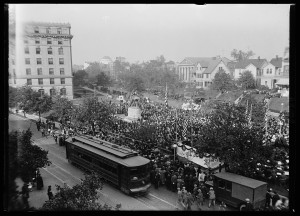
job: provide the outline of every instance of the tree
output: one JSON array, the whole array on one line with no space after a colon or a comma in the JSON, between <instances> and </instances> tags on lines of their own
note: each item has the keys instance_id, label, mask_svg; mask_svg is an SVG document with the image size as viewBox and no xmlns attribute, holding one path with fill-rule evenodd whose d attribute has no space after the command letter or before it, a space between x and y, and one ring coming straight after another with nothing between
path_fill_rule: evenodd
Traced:
<instances>
[{"instance_id":1,"label":"tree","mask_svg":"<svg viewBox=\"0 0 300 216\"><path fill-rule=\"evenodd\" d=\"M55 195L53 199L45 202L41 210L51 211L82 210L88 211L89 210L113 210L113 207L106 205L108 204L102 205L97 201L100 197L98 191L103 189L103 182L101 177L97 172L93 172L89 175L85 173L85 179L81 183L76 185L71 188L67 186L61 187L56 185L58 191ZM121 206L120 204L115 207L115 210L118 210Z\"/></svg>"},{"instance_id":2,"label":"tree","mask_svg":"<svg viewBox=\"0 0 300 216\"><path fill-rule=\"evenodd\" d=\"M88 73L84 70L80 70L75 73L74 74L73 81L73 85L77 87L84 86L87 84L88 77Z\"/></svg>"},{"instance_id":3,"label":"tree","mask_svg":"<svg viewBox=\"0 0 300 216\"><path fill-rule=\"evenodd\" d=\"M92 127L93 132L95 132L95 124L99 124L100 128L105 128L112 122L110 122L114 113L114 109L108 104L104 102L98 102L98 99L94 97L89 97L91 98L85 98L83 103L81 106L74 109L73 120L74 124L84 125L88 125Z\"/></svg>"},{"instance_id":4,"label":"tree","mask_svg":"<svg viewBox=\"0 0 300 216\"><path fill-rule=\"evenodd\" d=\"M230 74L228 74L224 71L218 71L215 75L214 79L212 81L212 88L219 91L230 90L233 88L233 80L231 79Z\"/></svg>"},{"instance_id":5,"label":"tree","mask_svg":"<svg viewBox=\"0 0 300 216\"><path fill-rule=\"evenodd\" d=\"M99 86L103 86L105 87L110 86L112 81L111 80L109 76L108 76L103 72L102 72L95 77L96 83Z\"/></svg>"},{"instance_id":6,"label":"tree","mask_svg":"<svg viewBox=\"0 0 300 216\"><path fill-rule=\"evenodd\" d=\"M13 108L17 106L17 101L18 103L17 99L17 95L18 91L17 88L16 88L9 86L9 108Z\"/></svg>"},{"instance_id":7,"label":"tree","mask_svg":"<svg viewBox=\"0 0 300 216\"><path fill-rule=\"evenodd\" d=\"M99 62L94 62L92 63L87 67L85 71L86 71L88 75L89 81L93 81L96 76L101 73L101 69L100 64Z\"/></svg>"},{"instance_id":8,"label":"tree","mask_svg":"<svg viewBox=\"0 0 300 216\"><path fill-rule=\"evenodd\" d=\"M241 61L247 59L248 59L253 56L255 55L253 51L249 50L250 51L245 52L241 50L237 51L239 50L236 49L232 50L231 55L231 57L232 57L237 61Z\"/></svg>"},{"instance_id":9,"label":"tree","mask_svg":"<svg viewBox=\"0 0 300 216\"><path fill-rule=\"evenodd\" d=\"M66 98L59 95L54 100L54 102L52 106L53 114L54 117L62 120L63 121L72 114L74 107L72 102Z\"/></svg>"},{"instance_id":10,"label":"tree","mask_svg":"<svg viewBox=\"0 0 300 216\"><path fill-rule=\"evenodd\" d=\"M15 180L18 175L18 131L12 131L9 133L8 140L9 145L6 145L8 149L8 167L7 171L8 173L8 177L7 188L8 186L7 193L7 198L8 196L7 202L7 206L9 211L19 210L23 210L26 206L21 204L19 200L19 193L17 189L18 187L16 184Z\"/></svg>"},{"instance_id":11,"label":"tree","mask_svg":"<svg viewBox=\"0 0 300 216\"><path fill-rule=\"evenodd\" d=\"M49 151L43 150L38 146L37 145L33 145L31 140L32 134L32 133L29 128L28 130L22 132L22 133L18 134L18 142L20 143L19 148L20 146L20 155L18 158L18 164L20 172L20 174L24 182L29 182L32 178L34 176L34 172L39 168L41 168L51 165L51 160L50 162L47 155Z\"/></svg>"},{"instance_id":12,"label":"tree","mask_svg":"<svg viewBox=\"0 0 300 216\"><path fill-rule=\"evenodd\" d=\"M135 91L142 92L144 89L144 83L142 78L140 74L136 72L128 72L130 73L123 74L120 76L123 81L124 87L127 91L132 92L130 91Z\"/></svg>"},{"instance_id":13,"label":"tree","mask_svg":"<svg viewBox=\"0 0 300 216\"><path fill-rule=\"evenodd\" d=\"M241 85L243 89L251 89L255 88L255 80L251 72L252 71L246 71L242 73L237 82L238 82L240 86Z\"/></svg>"},{"instance_id":14,"label":"tree","mask_svg":"<svg viewBox=\"0 0 300 216\"><path fill-rule=\"evenodd\" d=\"M46 94L42 95L38 92L34 90L31 87L27 86L23 86L25 87L18 88L17 97L16 97L19 104L20 108L24 110L24 112L38 112L40 118L41 113L44 113L50 111L52 107L52 100L50 96Z\"/></svg>"},{"instance_id":15,"label":"tree","mask_svg":"<svg viewBox=\"0 0 300 216\"><path fill-rule=\"evenodd\" d=\"M208 115L208 123L202 126L198 139L195 143L197 150L200 155L203 155L203 152L211 154L218 157L229 165L231 171L235 173L251 177L256 173L257 163L265 164L265 163L272 153L272 152L269 148L264 146L262 142L263 136L263 131L257 127L249 127L247 116L245 114L245 107L227 103L220 103L215 106L212 114Z\"/></svg>"}]
</instances>

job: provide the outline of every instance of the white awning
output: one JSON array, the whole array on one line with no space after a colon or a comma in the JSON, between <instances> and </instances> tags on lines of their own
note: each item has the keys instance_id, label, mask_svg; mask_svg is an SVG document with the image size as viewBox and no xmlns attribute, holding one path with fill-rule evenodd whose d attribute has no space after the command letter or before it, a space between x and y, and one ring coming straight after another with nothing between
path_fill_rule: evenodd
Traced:
<instances>
[{"instance_id":1,"label":"white awning","mask_svg":"<svg viewBox=\"0 0 300 216\"><path fill-rule=\"evenodd\" d=\"M289 79L280 79L277 83L276 81L276 85L289 85Z\"/></svg>"}]
</instances>

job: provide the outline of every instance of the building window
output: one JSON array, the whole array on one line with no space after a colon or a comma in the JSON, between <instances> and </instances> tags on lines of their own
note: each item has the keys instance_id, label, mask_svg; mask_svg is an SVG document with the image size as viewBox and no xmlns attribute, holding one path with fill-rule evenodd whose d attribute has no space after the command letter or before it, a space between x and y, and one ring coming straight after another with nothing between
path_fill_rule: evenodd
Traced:
<instances>
[{"instance_id":1,"label":"building window","mask_svg":"<svg viewBox=\"0 0 300 216\"><path fill-rule=\"evenodd\" d=\"M27 85L32 85L32 79L27 79Z\"/></svg>"},{"instance_id":2,"label":"building window","mask_svg":"<svg viewBox=\"0 0 300 216\"><path fill-rule=\"evenodd\" d=\"M39 28L37 27L34 28L34 33L39 33Z\"/></svg>"},{"instance_id":3,"label":"building window","mask_svg":"<svg viewBox=\"0 0 300 216\"><path fill-rule=\"evenodd\" d=\"M54 68L49 68L49 75L54 75Z\"/></svg>"},{"instance_id":4,"label":"building window","mask_svg":"<svg viewBox=\"0 0 300 216\"><path fill-rule=\"evenodd\" d=\"M48 58L48 63L49 65L53 65L53 58Z\"/></svg>"},{"instance_id":5,"label":"building window","mask_svg":"<svg viewBox=\"0 0 300 216\"><path fill-rule=\"evenodd\" d=\"M40 39L38 38L35 39L35 44L40 44Z\"/></svg>"},{"instance_id":6,"label":"building window","mask_svg":"<svg viewBox=\"0 0 300 216\"><path fill-rule=\"evenodd\" d=\"M31 68L26 68L26 75L31 75Z\"/></svg>"},{"instance_id":7,"label":"building window","mask_svg":"<svg viewBox=\"0 0 300 216\"><path fill-rule=\"evenodd\" d=\"M38 79L38 84L41 85L43 85L43 79L41 78Z\"/></svg>"},{"instance_id":8,"label":"building window","mask_svg":"<svg viewBox=\"0 0 300 216\"><path fill-rule=\"evenodd\" d=\"M270 74L272 74L272 69L270 69Z\"/></svg>"},{"instance_id":9,"label":"building window","mask_svg":"<svg viewBox=\"0 0 300 216\"><path fill-rule=\"evenodd\" d=\"M13 69L13 76L16 77L15 69Z\"/></svg>"},{"instance_id":10,"label":"building window","mask_svg":"<svg viewBox=\"0 0 300 216\"><path fill-rule=\"evenodd\" d=\"M55 89L50 89L50 96L52 96L56 95Z\"/></svg>"},{"instance_id":11,"label":"building window","mask_svg":"<svg viewBox=\"0 0 300 216\"><path fill-rule=\"evenodd\" d=\"M51 29L49 28L47 28L46 31L47 34L51 34Z\"/></svg>"},{"instance_id":12,"label":"building window","mask_svg":"<svg viewBox=\"0 0 300 216\"><path fill-rule=\"evenodd\" d=\"M24 44L28 44L28 39L25 39L24 42Z\"/></svg>"},{"instance_id":13,"label":"building window","mask_svg":"<svg viewBox=\"0 0 300 216\"><path fill-rule=\"evenodd\" d=\"M62 34L62 30L61 29L57 29L57 34Z\"/></svg>"},{"instance_id":14,"label":"building window","mask_svg":"<svg viewBox=\"0 0 300 216\"><path fill-rule=\"evenodd\" d=\"M37 58L37 64L42 64L42 59L41 58Z\"/></svg>"},{"instance_id":15,"label":"building window","mask_svg":"<svg viewBox=\"0 0 300 216\"><path fill-rule=\"evenodd\" d=\"M267 86L267 81L265 81L265 86Z\"/></svg>"},{"instance_id":16,"label":"building window","mask_svg":"<svg viewBox=\"0 0 300 216\"><path fill-rule=\"evenodd\" d=\"M25 58L25 64L28 64L26 65L30 64L30 58Z\"/></svg>"},{"instance_id":17,"label":"building window","mask_svg":"<svg viewBox=\"0 0 300 216\"><path fill-rule=\"evenodd\" d=\"M15 61L16 60L12 59L12 65L15 65Z\"/></svg>"},{"instance_id":18,"label":"building window","mask_svg":"<svg viewBox=\"0 0 300 216\"><path fill-rule=\"evenodd\" d=\"M282 72L286 73L289 73L289 65L285 65L284 67L284 71Z\"/></svg>"},{"instance_id":19,"label":"building window","mask_svg":"<svg viewBox=\"0 0 300 216\"><path fill-rule=\"evenodd\" d=\"M269 74L269 69L267 69L267 74Z\"/></svg>"},{"instance_id":20,"label":"building window","mask_svg":"<svg viewBox=\"0 0 300 216\"><path fill-rule=\"evenodd\" d=\"M219 67L219 71L223 71L223 68L221 67Z\"/></svg>"},{"instance_id":21,"label":"building window","mask_svg":"<svg viewBox=\"0 0 300 216\"><path fill-rule=\"evenodd\" d=\"M59 63L60 65L64 64L64 59L63 58L59 58Z\"/></svg>"},{"instance_id":22,"label":"building window","mask_svg":"<svg viewBox=\"0 0 300 216\"><path fill-rule=\"evenodd\" d=\"M65 75L65 73L64 68L60 68L60 75Z\"/></svg>"},{"instance_id":23,"label":"building window","mask_svg":"<svg viewBox=\"0 0 300 216\"><path fill-rule=\"evenodd\" d=\"M47 38L47 44L52 44L52 42L51 38Z\"/></svg>"},{"instance_id":24,"label":"building window","mask_svg":"<svg viewBox=\"0 0 300 216\"><path fill-rule=\"evenodd\" d=\"M44 95L44 89L40 89L37 91L41 94L39 95L42 96Z\"/></svg>"},{"instance_id":25,"label":"building window","mask_svg":"<svg viewBox=\"0 0 300 216\"><path fill-rule=\"evenodd\" d=\"M63 55L63 48L61 47L58 49L59 55Z\"/></svg>"},{"instance_id":26,"label":"building window","mask_svg":"<svg viewBox=\"0 0 300 216\"><path fill-rule=\"evenodd\" d=\"M61 96L62 95L66 95L66 88L61 88L60 91Z\"/></svg>"},{"instance_id":27,"label":"building window","mask_svg":"<svg viewBox=\"0 0 300 216\"><path fill-rule=\"evenodd\" d=\"M48 49L48 54L53 54L52 49L50 46Z\"/></svg>"},{"instance_id":28,"label":"building window","mask_svg":"<svg viewBox=\"0 0 300 216\"><path fill-rule=\"evenodd\" d=\"M42 75L42 68L37 68L37 73L38 75Z\"/></svg>"},{"instance_id":29,"label":"building window","mask_svg":"<svg viewBox=\"0 0 300 216\"><path fill-rule=\"evenodd\" d=\"M61 84L65 84L65 78L61 78Z\"/></svg>"},{"instance_id":30,"label":"building window","mask_svg":"<svg viewBox=\"0 0 300 216\"><path fill-rule=\"evenodd\" d=\"M56 84L54 82L54 78L50 78L50 84Z\"/></svg>"},{"instance_id":31,"label":"building window","mask_svg":"<svg viewBox=\"0 0 300 216\"><path fill-rule=\"evenodd\" d=\"M14 84L16 84L16 79L14 79Z\"/></svg>"},{"instance_id":32,"label":"building window","mask_svg":"<svg viewBox=\"0 0 300 216\"><path fill-rule=\"evenodd\" d=\"M36 54L40 54L41 50L38 46L36 49Z\"/></svg>"},{"instance_id":33,"label":"building window","mask_svg":"<svg viewBox=\"0 0 300 216\"><path fill-rule=\"evenodd\" d=\"M29 47L25 47L25 54L29 54Z\"/></svg>"},{"instance_id":34,"label":"building window","mask_svg":"<svg viewBox=\"0 0 300 216\"><path fill-rule=\"evenodd\" d=\"M59 45L62 45L63 43L61 39L59 39L58 42Z\"/></svg>"}]
</instances>

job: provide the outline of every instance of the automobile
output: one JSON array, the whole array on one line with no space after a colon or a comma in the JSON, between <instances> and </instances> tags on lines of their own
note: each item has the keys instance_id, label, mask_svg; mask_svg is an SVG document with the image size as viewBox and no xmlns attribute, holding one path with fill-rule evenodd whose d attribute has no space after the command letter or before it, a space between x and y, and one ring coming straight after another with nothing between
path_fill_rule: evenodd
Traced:
<instances>
[{"instance_id":1,"label":"automobile","mask_svg":"<svg viewBox=\"0 0 300 216\"><path fill-rule=\"evenodd\" d=\"M246 206L245 198L249 198L255 210L263 207L265 203L266 196L267 190L267 183L265 182L243 176L237 174L226 172L221 172L214 174L213 183L213 187L215 191L216 199L222 202L222 201L228 205L238 208L242 211Z\"/></svg>"}]
</instances>

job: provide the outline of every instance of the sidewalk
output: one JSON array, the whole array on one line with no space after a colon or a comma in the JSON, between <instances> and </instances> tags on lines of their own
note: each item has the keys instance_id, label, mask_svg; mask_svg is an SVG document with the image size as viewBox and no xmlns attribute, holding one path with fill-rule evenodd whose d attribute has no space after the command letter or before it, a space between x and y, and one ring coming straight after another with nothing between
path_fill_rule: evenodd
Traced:
<instances>
[{"instance_id":1,"label":"sidewalk","mask_svg":"<svg viewBox=\"0 0 300 216\"><path fill-rule=\"evenodd\" d=\"M19 112L17 114L15 109L10 109L10 111L14 114L19 116L25 118L29 119L35 122L38 121L39 117L38 115L34 114L25 113L25 117L24 116L24 112L21 110L17 111ZM61 124L57 122L53 122L55 123L55 127L57 128L61 128L60 127ZM41 117L41 121L44 122L46 122L47 119L43 117Z\"/></svg>"}]
</instances>

